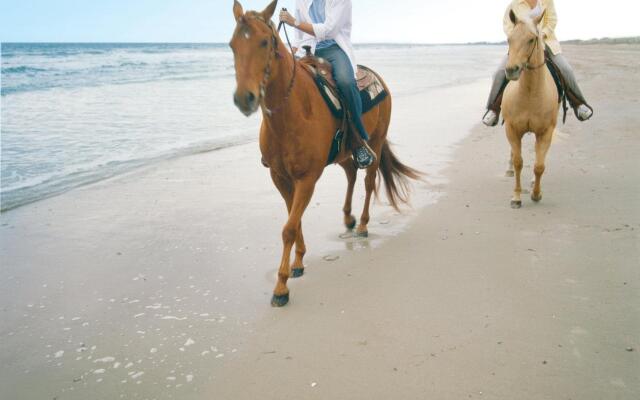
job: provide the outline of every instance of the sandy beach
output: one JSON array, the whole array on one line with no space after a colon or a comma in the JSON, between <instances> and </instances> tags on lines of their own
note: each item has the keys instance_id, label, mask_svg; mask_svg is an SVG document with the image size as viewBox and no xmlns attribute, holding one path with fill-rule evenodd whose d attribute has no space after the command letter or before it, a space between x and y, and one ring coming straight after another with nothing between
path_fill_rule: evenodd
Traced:
<instances>
[{"instance_id":1,"label":"sandy beach","mask_svg":"<svg viewBox=\"0 0 640 400\"><path fill-rule=\"evenodd\" d=\"M395 99L390 139L402 161L427 173L426 181L414 183L413 206L399 214L386 205L384 197L373 207L368 240L344 236L341 210L346 181L339 167L327 168L303 221L308 251L304 278L290 282L291 303L280 310L268 306L281 250L280 232L286 209L263 167L256 142L162 162L3 213L0 222L0 301L4 323L0 324L0 399L329 399L636 399L640 392L640 218L639 128L640 45L571 46L564 47L597 114L587 123L579 123L572 114L556 133L543 179L544 199L536 205L526 196L520 211L508 207L514 181L504 176L509 148L502 129L480 126L489 79L410 94ZM528 137L524 181L532 177L532 137ZM360 180L354 210L358 217L364 191Z\"/></svg>"}]
</instances>

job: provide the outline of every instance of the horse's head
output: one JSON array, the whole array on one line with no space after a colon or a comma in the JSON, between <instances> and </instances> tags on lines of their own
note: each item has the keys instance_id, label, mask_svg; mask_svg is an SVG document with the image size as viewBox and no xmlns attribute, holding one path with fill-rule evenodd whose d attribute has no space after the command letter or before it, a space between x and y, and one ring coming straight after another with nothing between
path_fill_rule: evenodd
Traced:
<instances>
[{"instance_id":1,"label":"horse's head","mask_svg":"<svg viewBox=\"0 0 640 400\"><path fill-rule=\"evenodd\" d=\"M544 16L544 12L538 17L534 19L518 19L512 9L509 15L512 22L515 26L508 38L509 51L508 60L505 70L507 79L512 80L518 80L523 70L528 68L535 51L537 50L542 51L544 47L542 35L538 27Z\"/></svg>"},{"instance_id":2,"label":"horse's head","mask_svg":"<svg viewBox=\"0 0 640 400\"><path fill-rule=\"evenodd\" d=\"M276 56L277 48L276 30L271 20L277 5L277 0L272 1L262 12L249 11L245 13L241 4L236 0L234 0L233 13L237 23L234 33L229 45L233 51L237 85L234 95L234 103L246 117L256 112L265 94L265 88L270 78L272 59Z\"/></svg>"}]
</instances>

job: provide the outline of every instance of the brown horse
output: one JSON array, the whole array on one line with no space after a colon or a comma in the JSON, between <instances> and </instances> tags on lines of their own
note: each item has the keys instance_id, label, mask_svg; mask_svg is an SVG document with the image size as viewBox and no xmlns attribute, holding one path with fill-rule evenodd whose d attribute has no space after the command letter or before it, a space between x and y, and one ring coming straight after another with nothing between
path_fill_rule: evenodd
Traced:
<instances>
[{"instance_id":1,"label":"brown horse","mask_svg":"<svg viewBox=\"0 0 640 400\"><path fill-rule=\"evenodd\" d=\"M542 200L541 178L545 168L545 158L551 144L557 121L559 108L558 93L552 76L545 64L543 33L537 28L545 13L534 20L519 20L511 10L510 17L515 26L508 39L509 47L508 63L505 72L510 82L505 90L502 103L506 134L511 146L511 159L515 172L515 189L511 204L512 208L520 208L522 204L521 199L521 173L523 166L521 144L523 135L528 132L533 132L536 137L535 151L536 157L534 168L535 179L531 199L536 202Z\"/></svg>"},{"instance_id":2,"label":"brown horse","mask_svg":"<svg viewBox=\"0 0 640 400\"><path fill-rule=\"evenodd\" d=\"M277 0L275 0L261 12L249 11L245 13L239 2L234 2L233 13L237 23L230 45L234 54L237 87L234 97L235 105L247 116L261 108L263 116L259 142L263 159L269 167L273 182L285 200L289 215L282 232L283 251L278 273L278 279L271 302L272 306L284 306L289 300L288 278L302 276L304 267L303 258L306 251L301 224L301 218L312 196L315 185L324 170L335 133L341 125L326 105L312 77L301 68L289 52L280 38L271 19L276 9ZM365 178L366 198L357 233L366 237L371 195L377 191L376 176L379 171L385 181L388 198L392 206L398 208L398 203L407 201L408 178L418 178L418 172L402 164L392 152L386 138L391 116L391 100L390 95L363 116L363 122L370 135L370 147L376 152L377 160L367 169ZM345 226L351 230L357 222L351 212L352 197L357 171L349 150L344 146L335 161L345 169L348 182L346 197L343 209ZM290 256L295 241L295 260L290 268Z\"/></svg>"}]
</instances>

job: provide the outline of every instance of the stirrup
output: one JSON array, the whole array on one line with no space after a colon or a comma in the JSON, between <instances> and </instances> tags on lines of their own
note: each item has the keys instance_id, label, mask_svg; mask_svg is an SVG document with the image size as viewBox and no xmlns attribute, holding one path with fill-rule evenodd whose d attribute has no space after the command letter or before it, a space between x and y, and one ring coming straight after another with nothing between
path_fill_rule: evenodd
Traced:
<instances>
[{"instance_id":1,"label":"stirrup","mask_svg":"<svg viewBox=\"0 0 640 400\"><path fill-rule=\"evenodd\" d=\"M575 113L577 119L582 122L586 121L593 117L594 112L592 107L585 103L584 103L579 106L575 108L574 109L574 115ZM579 108L583 106L586 107L590 112L590 114L585 118L580 116L580 114L578 111Z\"/></svg>"},{"instance_id":2,"label":"stirrup","mask_svg":"<svg viewBox=\"0 0 640 400\"><path fill-rule=\"evenodd\" d=\"M485 125L489 127L493 127L497 125L499 121L499 113L491 109L488 109L485 113L482 119L482 121ZM495 119L489 123L487 120L487 115L491 112L493 112L495 115Z\"/></svg>"},{"instance_id":3,"label":"stirrup","mask_svg":"<svg viewBox=\"0 0 640 400\"><path fill-rule=\"evenodd\" d=\"M353 159L355 164L358 169L365 169L372 165L376 160L377 158L374 151L370 148L367 142L363 141L361 146L360 146L353 151ZM366 152L366 159L359 157L359 151L363 151Z\"/></svg>"}]
</instances>

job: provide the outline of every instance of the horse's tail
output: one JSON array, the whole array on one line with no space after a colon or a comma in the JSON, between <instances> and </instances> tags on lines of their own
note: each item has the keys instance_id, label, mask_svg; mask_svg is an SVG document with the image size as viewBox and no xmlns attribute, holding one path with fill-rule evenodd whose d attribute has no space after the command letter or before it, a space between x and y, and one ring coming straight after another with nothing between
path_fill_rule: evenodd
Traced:
<instances>
[{"instance_id":1,"label":"horse's tail","mask_svg":"<svg viewBox=\"0 0 640 400\"><path fill-rule=\"evenodd\" d=\"M387 197L391 205L398 211L399 202L408 203L410 190L409 179L420 180L423 173L406 165L401 162L392 151L390 147L389 143L386 139L382 147L378 172L384 180ZM377 195L379 187L376 187L376 195Z\"/></svg>"}]
</instances>

